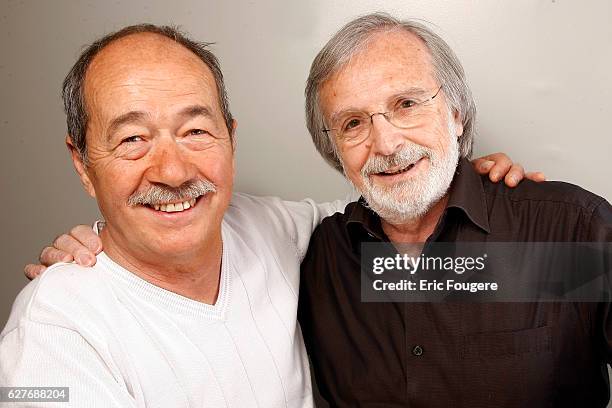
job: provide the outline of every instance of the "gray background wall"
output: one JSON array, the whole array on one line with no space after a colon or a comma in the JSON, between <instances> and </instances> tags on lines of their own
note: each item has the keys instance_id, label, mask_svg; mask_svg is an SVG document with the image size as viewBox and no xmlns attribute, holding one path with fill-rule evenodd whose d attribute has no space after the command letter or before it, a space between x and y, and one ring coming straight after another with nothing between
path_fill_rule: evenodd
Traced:
<instances>
[{"instance_id":1,"label":"gray background wall","mask_svg":"<svg viewBox=\"0 0 612 408\"><path fill-rule=\"evenodd\" d=\"M97 217L97 206L82 192L63 143L65 124L59 93L61 81L83 45L105 33L133 23L179 24L196 39L215 42L214 51L220 57L227 80L232 109L238 120L237 190L298 200L307 196L323 201L343 196L349 189L343 180L323 163L312 146L303 120L303 87L311 59L333 32L352 17L369 11L384 10L401 16L425 19L451 44L464 64L479 108L480 132L475 153L503 151L530 169L543 170L549 177L578 184L612 200L611 168L612 138L608 127L612 116L612 1L540 0L384 1L359 0L290 2L282 0L218 1L18 1L0 0L0 174L2 197L1 216L0 327L6 322L13 299L26 282L21 270L24 264L35 260L41 248L75 223L89 223Z\"/></svg>"}]
</instances>

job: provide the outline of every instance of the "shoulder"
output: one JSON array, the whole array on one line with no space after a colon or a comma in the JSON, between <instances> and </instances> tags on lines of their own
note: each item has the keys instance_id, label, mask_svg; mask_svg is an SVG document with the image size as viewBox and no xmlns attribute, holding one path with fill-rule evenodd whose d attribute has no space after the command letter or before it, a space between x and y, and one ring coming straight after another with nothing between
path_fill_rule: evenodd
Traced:
<instances>
[{"instance_id":1,"label":"shoulder","mask_svg":"<svg viewBox=\"0 0 612 408\"><path fill-rule=\"evenodd\" d=\"M349 231L348 227L351 216L356 207L361 205L359 202L355 201L347 204L342 212L337 212L322 219L321 223L316 227L311 237L309 251L324 248L338 247L350 241Z\"/></svg>"},{"instance_id":2,"label":"shoulder","mask_svg":"<svg viewBox=\"0 0 612 408\"><path fill-rule=\"evenodd\" d=\"M354 201L347 204L342 212L337 212L323 219L318 229L328 232L345 229L346 226L353 212L357 207L361 205L358 201Z\"/></svg>"},{"instance_id":3,"label":"shoulder","mask_svg":"<svg viewBox=\"0 0 612 408\"><path fill-rule=\"evenodd\" d=\"M305 199L298 201L290 201L274 196L256 196L244 193L234 193L226 215L231 218L243 216L250 217L260 217L260 220L265 222L271 219L276 219L288 216L294 217L297 214L304 212L312 213L317 204L312 199ZM312 214L308 217L312 218Z\"/></svg>"},{"instance_id":4,"label":"shoulder","mask_svg":"<svg viewBox=\"0 0 612 408\"><path fill-rule=\"evenodd\" d=\"M516 188L511 188L502 183L493 183L483 176L483 183L486 197L494 200L498 198L507 200L514 203L528 202L545 203L562 207L567 207L591 212L607 201L605 199L574 184L557 181L534 182L530 180L523 180Z\"/></svg>"},{"instance_id":5,"label":"shoulder","mask_svg":"<svg viewBox=\"0 0 612 408\"><path fill-rule=\"evenodd\" d=\"M577 241L607 241L612 240L612 207L605 199L578 186L568 183L555 181L538 183L527 180L523 181L515 188L510 188L501 183L494 184L487 180L483 179L483 184L489 213L505 217L513 221L514 229L529 229L533 234L532 239L548 240L552 239L563 240L571 239ZM534 223L538 224L539 228L532 228Z\"/></svg>"},{"instance_id":6,"label":"shoulder","mask_svg":"<svg viewBox=\"0 0 612 408\"><path fill-rule=\"evenodd\" d=\"M314 210L316 206L312 200L306 200L298 202L286 201L273 196L262 197L241 193L234 193L229 207L224 217L225 222L244 239L249 237L258 238L264 235L268 238L275 238L282 241L289 241L296 245L298 236L302 229L308 229L308 238L313 227Z\"/></svg>"},{"instance_id":7,"label":"shoulder","mask_svg":"<svg viewBox=\"0 0 612 408\"><path fill-rule=\"evenodd\" d=\"M242 193L233 193L231 201L225 216L225 221L241 221L248 220L252 222L260 221L265 223L269 219L274 218L282 203L281 199L277 197L263 197Z\"/></svg>"},{"instance_id":8,"label":"shoulder","mask_svg":"<svg viewBox=\"0 0 612 408\"><path fill-rule=\"evenodd\" d=\"M10 331L19 326L20 322L25 321L61 326L71 329L75 328L73 318L74 317L95 309L108 302L110 298L109 293L110 288L105 284L104 279L99 270L100 266L89 268L83 267L75 264L59 263L50 267L42 274L24 287L14 302L9 319L3 333Z\"/></svg>"}]
</instances>

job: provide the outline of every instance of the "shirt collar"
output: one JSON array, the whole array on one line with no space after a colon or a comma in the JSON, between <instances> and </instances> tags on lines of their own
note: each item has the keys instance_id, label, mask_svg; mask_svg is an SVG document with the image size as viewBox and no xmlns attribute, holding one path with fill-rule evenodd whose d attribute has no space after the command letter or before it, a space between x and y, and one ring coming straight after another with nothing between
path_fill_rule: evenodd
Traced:
<instances>
[{"instance_id":1,"label":"shirt collar","mask_svg":"<svg viewBox=\"0 0 612 408\"><path fill-rule=\"evenodd\" d=\"M453 181L450 188L450 193L447 208L456 208L461 209L472 222L486 232L490 234L490 229L487 203L483 183L481 176L477 174L472 165L467 159L463 158L459 161Z\"/></svg>"},{"instance_id":2,"label":"shirt collar","mask_svg":"<svg viewBox=\"0 0 612 408\"><path fill-rule=\"evenodd\" d=\"M348 215L346 223L347 228L349 231L351 239L360 242L364 241L363 237L364 233L371 238L381 241L387 240L386 235L383 231L380 218L368 205L364 198L360 197L359 199L351 209Z\"/></svg>"},{"instance_id":3,"label":"shirt collar","mask_svg":"<svg viewBox=\"0 0 612 408\"><path fill-rule=\"evenodd\" d=\"M490 234L490 229L486 198L482 181L480 177L473 168L471 163L467 159L463 158L459 160L455 175L449 191L449 197L447 208L456 208L461 210L471 222ZM372 210L368 206L364 198L360 197L357 203L351 208L346 221L346 225L350 236L354 244L373 239L386 242L387 238L382 228L380 217ZM445 211L442 217L447 217L449 211ZM365 238L364 233L370 238Z\"/></svg>"}]
</instances>

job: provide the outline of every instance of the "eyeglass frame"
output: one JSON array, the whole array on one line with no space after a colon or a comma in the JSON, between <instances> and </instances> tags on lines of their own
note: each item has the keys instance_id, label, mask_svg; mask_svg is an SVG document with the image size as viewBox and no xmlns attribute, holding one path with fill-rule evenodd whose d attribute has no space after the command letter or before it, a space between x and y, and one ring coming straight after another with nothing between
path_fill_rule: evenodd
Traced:
<instances>
[{"instance_id":1,"label":"eyeglass frame","mask_svg":"<svg viewBox=\"0 0 612 408\"><path fill-rule=\"evenodd\" d=\"M365 113L370 119L370 132L373 125L373 117L377 115L382 115L386 120L389 123L393 126L399 129L408 129L398 126L392 122L388 115L394 111L386 111L388 112L383 112ZM433 100L439 94L443 87L443 85L440 85L435 94L431 97L416 103L412 106L420 106L424 104ZM333 128L325 129L325 128L320 130L328 136L330 131L334 130L338 130ZM366 112L361 112L364 113Z\"/></svg>"}]
</instances>

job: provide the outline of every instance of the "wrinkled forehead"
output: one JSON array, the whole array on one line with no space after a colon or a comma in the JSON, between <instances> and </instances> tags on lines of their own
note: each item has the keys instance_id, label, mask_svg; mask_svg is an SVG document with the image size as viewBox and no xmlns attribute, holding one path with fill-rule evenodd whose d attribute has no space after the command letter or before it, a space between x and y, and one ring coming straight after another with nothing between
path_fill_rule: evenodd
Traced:
<instances>
[{"instance_id":1,"label":"wrinkled forehead","mask_svg":"<svg viewBox=\"0 0 612 408\"><path fill-rule=\"evenodd\" d=\"M194 53L182 46L158 34L140 33L122 38L110 44L97 55L91 63L86 73L84 87L85 100L90 119L107 119L127 110L141 110L171 113L174 104L195 103L211 107L216 113L221 114L218 93L214 77L211 71Z\"/></svg>"},{"instance_id":2,"label":"wrinkled forehead","mask_svg":"<svg viewBox=\"0 0 612 408\"><path fill-rule=\"evenodd\" d=\"M384 31L372 34L364 44L348 60L342 67L328 78L320 87L320 93L324 115L328 116L350 102L356 105L371 103L375 100L383 100L388 96L406 89L421 89L425 91L429 91L437 86L430 52L424 42L417 36L404 30L395 29L390 31Z\"/></svg>"}]
</instances>

